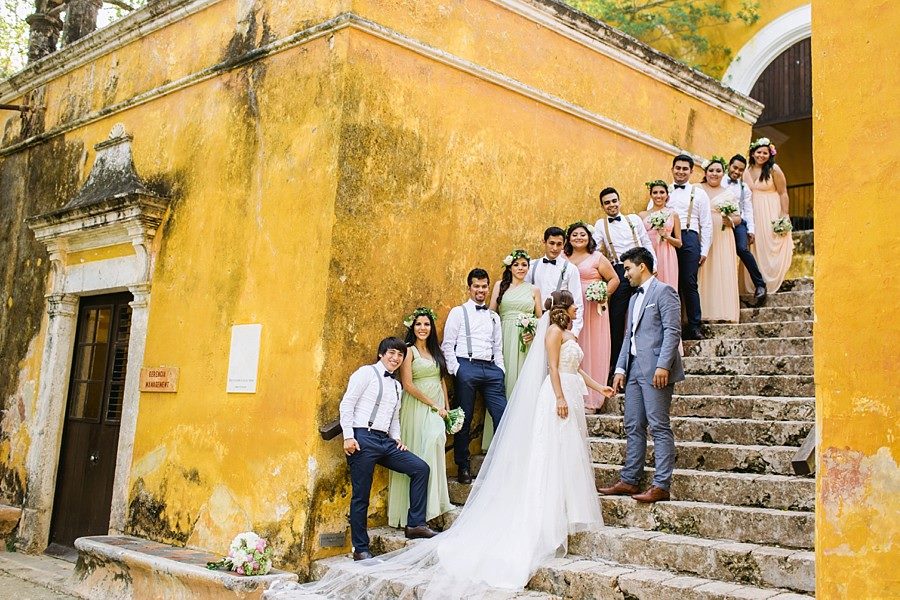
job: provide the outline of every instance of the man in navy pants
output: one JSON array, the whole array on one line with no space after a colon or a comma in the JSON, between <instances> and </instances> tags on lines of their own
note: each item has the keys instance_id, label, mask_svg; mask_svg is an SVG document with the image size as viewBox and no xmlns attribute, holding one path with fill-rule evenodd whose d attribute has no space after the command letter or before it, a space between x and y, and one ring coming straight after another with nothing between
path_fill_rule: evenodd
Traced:
<instances>
[{"instance_id":1,"label":"man in navy pants","mask_svg":"<svg viewBox=\"0 0 900 600\"><path fill-rule=\"evenodd\" d=\"M401 387L394 377L405 357L407 348L402 340L392 337L381 341L378 350L378 362L361 367L350 378L346 392L340 403L340 422L344 439L344 449L350 470L352 493L350 509L350 521L354 560L370 559L367 515L372 482L375 466L379 465L410 476L410 503L405 534L408 539L428 538L436 535L425 522L429 468L424 461L409 451L401 441L399 419Z\"/></svg>"}]
</instances>

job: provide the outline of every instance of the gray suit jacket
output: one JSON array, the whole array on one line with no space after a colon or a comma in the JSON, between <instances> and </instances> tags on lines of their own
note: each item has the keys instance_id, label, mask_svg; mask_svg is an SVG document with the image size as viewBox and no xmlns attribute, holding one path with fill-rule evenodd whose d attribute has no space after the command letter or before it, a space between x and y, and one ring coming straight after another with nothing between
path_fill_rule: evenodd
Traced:
<instances>
[{"instance_id":1,"label":"gray suit jacket","mask_svg":"<svg viewBox=\"0 0 900 600\"><path fill-rule=\"evenodd\" d=\"M685 380L682 361L679 351L679 343L681 339L681 309L679 297L672 287L657 280L653 280L646 291L641 313L635 316L633 314L637 295L633 295L630 301L623 342L616 367L628 371L630 366L638 368L648 381L652 381L656 368L663 368L669 370L669 384ZM635 317L638 321L635 331L636 350L636 365L629 365L631 355L632 321Z\"/></svg>"}]
</instances>

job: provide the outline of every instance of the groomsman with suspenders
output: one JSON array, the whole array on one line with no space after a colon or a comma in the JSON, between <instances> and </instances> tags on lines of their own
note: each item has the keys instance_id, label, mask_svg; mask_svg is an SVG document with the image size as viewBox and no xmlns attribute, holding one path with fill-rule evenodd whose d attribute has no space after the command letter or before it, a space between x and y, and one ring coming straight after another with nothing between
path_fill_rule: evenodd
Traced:
<instances>
[{"instance_id":1,"label":"groomsman with suspenders","mask_svg":"<svg viewBox=\"0 0 900 600\"><path fill-rule=\"evenodd\" d=\"M634 291L626 279L624 267L619 258L622 254L636 247L643 247L649 251L655 262L656 258L650 239L639 216L635 214L625 215L620 214L620 201L618 193L613 187L606 187L600 193L600 203L607 216L599 219L595 224L594 236L599 248L604 248L620 280L620 284L608 300L610 325L611 355L610 375L614 372L616 362L622 345L629 302Z\"/></svg>"},{"instance_id":2,"label":"groomsman with suspenders","mask_svg":"<svg viewBox=\"0 0 900 600\"><path fill-rule=\"evenodd\" d=\"M454 307L448 315L444 330L444 338L441 347L447 363L448 372L454 376L455 403L466 412L462 427L454 436L454 456L458 469L457 478L460 484L468 484L472 482L469 466L469 452L470 432L476 392L481 391L487 409L493 421L495 429L499 426L506 404L505 380L500 317L486 305L490 282L488 272L477 267L468 274L467 280L470 299L462 305Z\"/></svg>"},{"instance_id":3,"label":"groomsman with suspenders","mask_svg":"<svg viewBox=\"0 0 900 600\"><path fill-rule=\"evenodd\" d=\"M577 336L583 327L583 302L580 275L577 267L568 261L562 253L565 242L565 231L561 228L554 225L545 230L544 235L545 257L532 259L526 280L539 288L542 301L546 300L555 291L566 290L572 293L577 311L577 317L573 322L572 333Z\"/></svg>"},{"instance_id":4,"label":"groomsman with suspenders","mask_svg":"<svg viewBox=\"0 0 900 600\"><path fill-rule=\"evenodd\" d=\"M698 271L705 261L710 249L712 238L712 222L710 200L704 190L689 183L695 160L689 156L683 154L674 157L672 170L674 182L670 189L670 195L667 206L678 214L682 227L682 247L676 250L679 268L678 291L687 316L687 324L682 337L691 340L704 339L700 328L702 316L698 286Z\"/></svg>"},{"instance_id":5,"label":"groomsman with suspenders","mask_svg":"<svg viewBox=\"0 0 900 600\"><path fill-rule=\"evenodd\" d=\"M753 244L755 232L753 209L751 200L752 192L743 182L742 176L748 162L742 155L737 154L730 159L727 176L723 181L723 185L731 190L738 202L741 223L734 227L737 254L744 265L754 285L755 291L754 295L756 306L764 306L767 294L767 287L753 254L749 249L749 244Z\"/></svg>"}]
</instances>

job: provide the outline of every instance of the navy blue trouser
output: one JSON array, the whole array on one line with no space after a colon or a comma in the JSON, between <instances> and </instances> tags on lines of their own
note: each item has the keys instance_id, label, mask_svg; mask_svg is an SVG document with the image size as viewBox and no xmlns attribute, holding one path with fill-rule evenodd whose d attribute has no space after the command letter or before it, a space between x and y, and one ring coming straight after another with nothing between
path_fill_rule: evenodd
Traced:
<instances>
[{"instance_id":1,"label":"navy blue trouser","mask_svg":"<svg viewBox=\"0 0 900 600\"><path fill-rule=\"evenodd\" d=\"M761 274L754 256L749 249L749 243L747 227L746 223L742 221L740 224L734 227L734 233L736 245L736 251L738 256L744 265L755 287L766 287L766 283Z\"/></svg>"},{"instance_id":2,"label":"navy blue trouser","mask_svg":"<svg viewBox=\"0 0 900 600\"><path fill-rule=\"evenodd\" d=\"M684 305L688 323L688 331L699 329L702 317L700 299L698 288L698 274L701 251L699 234L692 230L682 230L682 247L676 250L679 268L678 291Z\"/></svg>"},{"instance_id":3,"label":"navy blue trouser","mask_svg":"<svg viewBox=\"0 0 900 600\"><path fill-rule=\"evenodd\" d=\"M347 457L350 473L352 489L352 497L350 507L351 540L355 552L365 552L369 550L369 538L367 530L367 516L373 476L376 464L409 476L410 480L410 506L407 519L408 526L415 527L425 525L428 480L430 468L423 460L409 451L400 450L397 446L397 442L384 432L362 428L354 428L354 436L361 449Z\"/></svg>"},{"instance_id":4,"label":"navy blue trouser","mask_svg":"<svg viewBox=\"0 0 900 600\"><path fill-rule=\"evenodd\" d=\"M476 392L481 391L488 412L493 420L495 431L498 427L506 406L505 377L504 372L491 361L470 359L458 357L459 367L455 375L455 397L457 405L463 409L465 416L462 428L454 436L454 462L461 467L468 467L470 432L474 408Z\"/></svg>"},{"instance_id":5,"label":"navy blue trouser","mask_svg":"<svg viewBox=\"0 0 900 600\"><path fill-rule=\"evenodd\" d=\"M626 278L623 264L619 263L613 265L619 279L619 285L608 301L611 349L610 360L610 378L614 375L616 365L623 340L630 300L634 290Z\"/></svg>"}]
</instances>

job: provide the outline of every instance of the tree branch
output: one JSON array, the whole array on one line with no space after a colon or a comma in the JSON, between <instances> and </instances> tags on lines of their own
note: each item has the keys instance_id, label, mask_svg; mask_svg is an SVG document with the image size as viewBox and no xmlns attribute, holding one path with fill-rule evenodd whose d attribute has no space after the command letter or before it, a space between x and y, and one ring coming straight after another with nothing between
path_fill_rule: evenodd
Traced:
<instances>
[{"instance_id":1,"label":"tree branch","mask_svg":"<svg viewBox=\"0 0 900 600\"><path fill-rule=\"evenodd\" d=\"M104 3L111 4L118 7L128 11L132 11L136 9L122 0L104 0Z\"/></svg>"}]
</instances>

